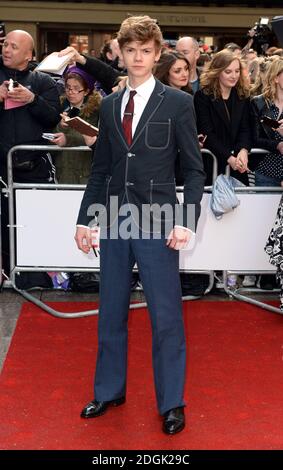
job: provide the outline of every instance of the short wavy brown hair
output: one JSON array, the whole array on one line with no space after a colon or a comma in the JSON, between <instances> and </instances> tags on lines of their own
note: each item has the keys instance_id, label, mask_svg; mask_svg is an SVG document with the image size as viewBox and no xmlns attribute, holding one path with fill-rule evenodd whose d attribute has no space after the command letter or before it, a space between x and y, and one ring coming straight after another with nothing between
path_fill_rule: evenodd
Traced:
<instances>
[{"instance_id":1,"label":"short wavy brown hair","mask_svg":"<svg viewBox=\"0 0 283 470\"><path fill-rule=\"evenodd\" d=\"M131 16L123 21L117 36L117 38L120 48L122 49L124 45L133 41L137 41L143 44L153 39L155 43L155 47L157 51L161 50L163 42L162 34L156 20L148 16Z\"/></svg>"},{"instance_id":2,"label":"short wavy brown hair","mask_svg":"<svg viewBox=\"0 0 283 470\"><path fill-rule=\"evenodd\" d=\"M201 76L200 81L201 87L206 95L213 95L215 99L221 98L221 91L219 79L220 73L226 69L234 60L238 60L240 68L240 76L238 81L235 87L238 93L239 97L244 98L249 96L249 86L244 74L244 67L243 63L240 58L228 49L224 49L219 52L215 54L211 62L207 63Z\"/></svg>"}]
</instances>

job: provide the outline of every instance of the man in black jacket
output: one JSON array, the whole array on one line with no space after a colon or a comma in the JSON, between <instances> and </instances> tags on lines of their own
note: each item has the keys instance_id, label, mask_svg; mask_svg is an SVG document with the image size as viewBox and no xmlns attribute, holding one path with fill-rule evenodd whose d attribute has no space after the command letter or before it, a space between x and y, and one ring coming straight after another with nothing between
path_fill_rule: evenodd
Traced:
<instances>
[{"instance_id":1,"label":"man in black jacket","mask_svg":"<svg viewBox=\"0 0 283 470\"><path fill-rule=\"evenodd\" d=\"M30 64L32 57L34 46L33 40L29 33L21 30L16 30L7 34L3 44L2 55L0 59L0 175L5 182L7 178L7 154L14 145L41 145L47 143L42 138L42 132L51 132L60 120L60 105L58 93L54 82L51 77L46 74L34 71ZM55 179L55 172L50 153L41 151L18 151L13 154L13 177L15 182L40 183L53 183ZM2 203L3 250L5 254L3 258L4 266L9 271L7 260L8 254L8 240L6 228L7 220L8 219L6 198Z\"/></svg>"},{"instance_id":2,"label":"man in black jacket","mask_svg":"<svg viewBox=\"0 0 283 470\"><path fill-rule=\"evenodd\" d=\"M2 56L0 60L0 148L1 176L6 180L6 162L7 154L11 147L22 144L37 145L46 143L42 138L42 132L50 132L56 126L60 119L60 105L58 93L54 81L48 75L31 70L29 63L32 59L34 45L32 37L26 31L16 30L7 34L3 46ZM25 151L14 154L13 164L14 170L14 180L24 182L54 182L54 169L50 155L42 152Z\"/></svg>"}]
</instances>

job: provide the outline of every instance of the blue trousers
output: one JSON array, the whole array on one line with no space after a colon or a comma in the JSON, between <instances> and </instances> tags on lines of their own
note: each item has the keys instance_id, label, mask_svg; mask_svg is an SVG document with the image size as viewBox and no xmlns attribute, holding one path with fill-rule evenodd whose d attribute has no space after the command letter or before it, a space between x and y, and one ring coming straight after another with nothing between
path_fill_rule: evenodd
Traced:
<instances>
[{"instance_id":1,"label":"blue trousers","mask_svg":"<svg viewBox=\"0 0 283 470\"><path fill-rule=\"evenodd\" d=\"M179 252L167 247L165 238L145 240L141 239L117 240L100 240L101 267L100 274L100 306L98 326L98 336L99 344L97 357L94 390L95 398L100 401L109 401L124 396L126 391L128 328L127 324L131 290L132 267L137 263L150 315L152 330L152 349L155 389L159 412L163 415L167 411L175 407L184 406L183 396L185 376L186 350L182 311L182 306L179 267Z\"/></svg>"}]
</instances>

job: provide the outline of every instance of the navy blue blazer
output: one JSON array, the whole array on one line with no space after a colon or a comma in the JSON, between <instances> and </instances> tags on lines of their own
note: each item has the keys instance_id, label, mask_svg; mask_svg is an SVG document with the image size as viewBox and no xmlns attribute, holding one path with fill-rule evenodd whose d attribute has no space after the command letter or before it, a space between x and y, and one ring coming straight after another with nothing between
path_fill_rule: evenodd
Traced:
<instances>
[{"instance_id":1,"label":"navy blue blazer","mask_svg":"<svg viewBox=\"0 0 283 470\"><path fill-rule=\"evenodd\" d=\"M105 97L101 105L100 116L99 134L94 152L93 167L81 205L77 223L84 225L90 225L94 215L88 215L88 209L94 202L108 206L110 196L119 196L119 207L123 203L135 204L140 212L143 204L169 204L173 207L176 203L175 162L179 151L181 168L184 176L184 204L182 208L184 225L194 230L200 214L200 202L202 197L205 177L198 141L193 101L191 95L164 85L156 79L156 85L139 121L130 148L125 140L121 120L121 104L124 90ZM187 204L195 204L195 220L187 220Z\"/></svg>"}]
</instances>

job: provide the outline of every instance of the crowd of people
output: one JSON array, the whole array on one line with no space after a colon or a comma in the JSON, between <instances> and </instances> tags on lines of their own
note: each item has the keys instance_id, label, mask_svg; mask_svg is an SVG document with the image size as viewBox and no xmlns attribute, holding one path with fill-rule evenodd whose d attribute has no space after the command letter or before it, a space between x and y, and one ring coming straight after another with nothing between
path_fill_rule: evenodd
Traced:
<instances>
[{"instance_id":1,"label":"crowd of people","mask_svg":"<svg viewBox=\"0 0 283 470\"><path fill-rule=\"evenodd\" d=\"M216 156L218 164L218 174L224 173L228 164L232 175L247 185L254 184L258 186L280 186L283 180L282 154L283 150L283 49L272 45L261 57L253 49L229 43L220 52L202 52L197 40L192 37L182 37L176 43L175 48L163 46L159 60L155 64L153 72L156 79L168 86L193 95L200 149L207 148ZM46 144L42 137L45 132L54 133L54 138L50 143L64 147L69 146L87 145L94 150L96 138L81 135L66 124L65 117L80 116L91 124L98 125L100 104L104 97L124 87L127 81L127 73L117 39L113 39L104 44L99 57L82 55L74 47L68 47L59 54L72 53L72 60L62 78L35 71L33 38L25 31L18 30L8 33L3 42L3 49L0 61L0 156L2 181L7 182L6 167L7 152L15 145L24 144L37 145ZM52 154L48 152L16 152L13 157L13 174L15 182L86 184L90 175L92 160L92 152L63 151ZM9 275L9 267L6 200L2 201L2 222L3 266ZM212 184L212 160L203 155L207 186ZM184 181L182 169L177 157L175 168L175 177L178 185L182 185ZM249 155L251 148L262 148L267 150L267 154ZM278 122L278 129L266 121L268 117ZM11 79L18 86L8 87Z\"/></svg>"}]
</instances>

